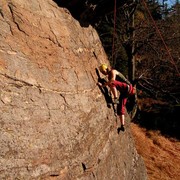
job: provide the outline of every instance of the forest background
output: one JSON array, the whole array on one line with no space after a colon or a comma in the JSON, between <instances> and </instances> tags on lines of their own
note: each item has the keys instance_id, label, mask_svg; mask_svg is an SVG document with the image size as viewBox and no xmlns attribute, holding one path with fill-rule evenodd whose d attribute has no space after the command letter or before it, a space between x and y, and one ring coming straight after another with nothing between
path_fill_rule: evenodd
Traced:
<instances>
[{"instance_id":1,"label":"forest background","mask_svg":"<svg viewBox=\"0 0 180 180\"><path fill-rule=\"evenodd\" d=\"M179 164L180 158L179 154L180 150L180 133L179 129L180 125L179 119L180 115L180 47L180 6L179 1L167 1L163 0L159 1L151 0L143 1L129 1L118 9L115 4L114 12L108 14L100 20L96 27L104 47L112 66L124 74L132 83L136 83L137 91L137 111L135 116L132 120L131 126L138 152L142 155L146 165L149 180L166 179L179 179L180 166Z\"/></svg>"},{"instance_id":2,"label":"forest background","mask_svg":"<svg viewBox=\"0 0 180 180\"><path fill-rule=\"evenodd\" d=\"M178 1L168 4L167 1L158 1L152 0L150 1L129 1L121 7L113 10L115 11L108 14L104 17L95 25L112 66L112 67L117 69L125 75L133 83L137 83L138 107L138 111L134 120L134 121L147 128L160 130L162 134L170 135L179 139L180 137L179 130L178 128L180 124L178 121L180 104L180 29L180 5Z\"/></svg>"}]
</instances>

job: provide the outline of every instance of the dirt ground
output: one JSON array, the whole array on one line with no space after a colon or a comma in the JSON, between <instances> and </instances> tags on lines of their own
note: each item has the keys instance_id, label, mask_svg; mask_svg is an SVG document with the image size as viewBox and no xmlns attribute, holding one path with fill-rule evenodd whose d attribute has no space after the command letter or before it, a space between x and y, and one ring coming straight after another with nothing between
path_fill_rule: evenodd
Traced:
<instances>
[{"instance_id":1,"label":"dirt ground","mask_svg":"<svg viewBox=\"0 0 180 180\"><path fill-rule=\"evenodd\" d=\"M144 128L139 127L136 123L131 123L131 127L133 134L136 146L138 152L143 158L147 169L148 179L151 180L180 180L180 143L177 139L169 138L162 136L159 131L149 131Z\"/></svg>"}]
</instances>

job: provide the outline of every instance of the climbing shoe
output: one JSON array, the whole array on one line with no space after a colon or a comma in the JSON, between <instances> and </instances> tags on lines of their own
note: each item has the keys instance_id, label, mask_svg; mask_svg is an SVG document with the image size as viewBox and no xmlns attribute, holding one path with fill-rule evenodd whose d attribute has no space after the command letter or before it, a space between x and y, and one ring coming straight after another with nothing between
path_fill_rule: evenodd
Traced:
<instances>
[{"instance_id":1,"label":"climbing shoe","mask_svg":"<svg viewBox=\"0 0 180 180\"><path fill-rule=\"evenodd\" d=\"M125 132L123 131L125 131L124 125L121 125L121 129L120 127L121 131Z\"/></svg>"},{"instance_id":2,"label":"climbing shoe","mask_svg":"<svg viewBox=\"0 0 180 180\"><path fill-rule=\"evenodd\" d=\"M117 131L119 135L120 131L123 131L124 133L125 129L124 125L121 125L121 127L118 127Z\"/></svg>"},{"instance_id":3,"label":"climbing shoe","mask_svg":"<svg viewBox=\"0 0 180 180\"><path fill-rule=\"evenodd\" d=\"M114 103L115 104L119 104L119 99L118 98L114 98L113 104Z\"/></svg>"}]
</instances>

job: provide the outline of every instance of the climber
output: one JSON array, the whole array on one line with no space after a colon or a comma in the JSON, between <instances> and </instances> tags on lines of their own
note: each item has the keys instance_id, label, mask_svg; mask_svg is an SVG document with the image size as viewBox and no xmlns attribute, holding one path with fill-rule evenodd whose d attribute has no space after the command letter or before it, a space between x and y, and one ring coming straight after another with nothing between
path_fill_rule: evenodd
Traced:
<instances>
[{"instance_id":1,"label":"climber","mask_svg":"<svg viewBox=\"0 0 180 180\"><path fill-rule=\"evenodd\" d=\"M130 82L125 78L123 74L122 74L118 71L112 68L110 68L106 65L108 64L102 64L99 68L100 72L105 75L107 76L108 80L109 81L104 84L98 83L98 85L102 87L107 86L109 86L114 98L113 101L114 104L118 104L119 100L118 99L118 94L117 90L115 86L111 86L111 82L115 80L117 80L118 76L120 79L120 81L124 82L130 85Z\"/></svg>"},{"instance_id":2,"label":"climber","mask_svg":"<svg viewBox=\"0 0 180 180\"><path fill-rule=\"evenodd\" d=\"M114 89L114 86L120 93L119 100L119 104L117 106L117 115L118 115L120 120L121 126L122 127L118 128L118 132L120 130L124 131L126 129L124 128L125 122L125 111L126 107L127 99L129 96L135 95L136 91L135 87L131 86L133 85L131 84L124 83L116 80L112 80L114 81L111 81L111 85Z\"/></svg>"}]
</instances>

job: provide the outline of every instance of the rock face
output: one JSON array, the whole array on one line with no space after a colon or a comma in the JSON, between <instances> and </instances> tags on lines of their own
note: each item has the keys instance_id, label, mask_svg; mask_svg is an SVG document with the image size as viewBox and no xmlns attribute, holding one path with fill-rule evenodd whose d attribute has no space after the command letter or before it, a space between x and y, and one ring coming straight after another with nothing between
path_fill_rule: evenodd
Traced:
<instances>
[{"instance_id":1,"label":"rock face","mask_svg":"<svg viewBox=\"0 0 180 180\"><path fill-rule=\"evenodd\" d=\"M127 130L118 134L115 127L116 120L112 108L107 107L104 96L96 84L98 79L96 68L103 62L108 63L107 58L100 41L97 33L91 26L84 28L80 26L79 22L75 20L67 10L59 7L52 0L8 0L0 0L0 7L0 112L0 179L56 179L67 180L82 179L113 180L146 179L146 170L143 161L136 151L130 129L127 122Z\"/></svg>"}]
</instances>

